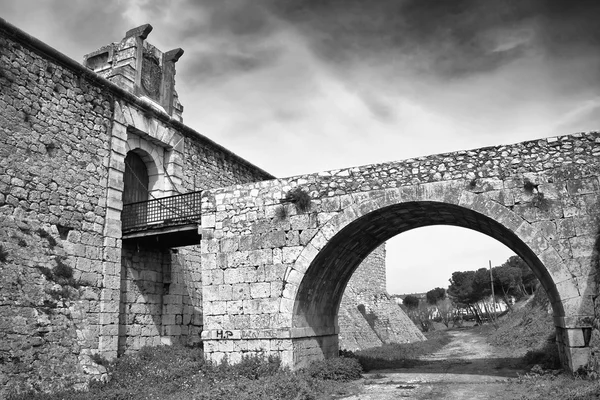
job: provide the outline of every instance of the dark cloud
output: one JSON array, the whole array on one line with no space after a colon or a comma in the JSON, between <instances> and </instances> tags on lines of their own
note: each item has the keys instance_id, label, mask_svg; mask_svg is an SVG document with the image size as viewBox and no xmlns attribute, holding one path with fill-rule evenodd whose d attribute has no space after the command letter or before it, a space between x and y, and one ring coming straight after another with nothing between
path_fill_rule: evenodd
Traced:
<instances>
[{"instance_id":1,"label":"dark cloud","mask_svg":"<svg viewBox=\"0 0 600 400\"><path fill-rule=\"evenodd\" d=\"M325 60L342 65L351 62L364 62L366 58L382 59L399 68L408 67L418 72L432 73L445 78L461 77L495 70L532 52L541 51L558 54L578 52L584 46L597 46L600 27L596 19L600 12L600 1L552 1L548 0L508 1L455 0L451 1L395 0L368 1L364 0L293 0L282 2L273 0L270 7L277 15L295 25L309 38L315 51Z\"/></svg>"},{"instance_id":2,"label":"dark cloud","mask_svg":"<svg viewBox=\"0 0 600 400\"><path fill-rule=\"evenodd\" d=\"M251 48L244 52L228 52L215 49L194 52L185 64L182 65L181 72L192 76L188 83L192 83L214 79L221 79L227 77L239 76L241 74L255 71L273 65L277 60L282 50L275 47L270 47L266 48Z\"/></svg>"},{"instance_id":3,"label":"dark cloud","mask_svg":"<svg viewBox=\"0 0 600 400\"><path fill-rule=\"evenodd\" d=\"M241 74L266 68L276 63L282 50L279 46L269 43L269 38L277 31L276 22L269 11L258 2L234 0L212 1L189 0L179 5L187 11L179 15L178 19L169 21L167 28L178 41L191 44L191 48L186 48L186 61L179 66L180 72L189 84L202 83L212 80L221 80L237 76ZM183 15L185 20L180 20Z\"/></svg>"}]
</instances>

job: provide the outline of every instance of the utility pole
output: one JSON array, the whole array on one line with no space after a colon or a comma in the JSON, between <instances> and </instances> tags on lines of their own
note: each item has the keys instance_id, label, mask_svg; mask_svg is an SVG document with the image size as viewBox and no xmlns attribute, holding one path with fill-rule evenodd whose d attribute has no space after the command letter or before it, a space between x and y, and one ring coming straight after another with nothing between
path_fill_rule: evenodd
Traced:
<instances>
[{"instance_id":1,"label":"utility pole","mask_svg":"<svg viewBox=\"0 0 600 400\"><path fill-rule=\"evenodd\" d=\"M494 315L493 319L495 322L497 318L496 315L496 302L494 290L493 280L493 276L492 269L491 260L489 260L490 281L492 296L493 301Z\"/></svg>"}]
</instances>

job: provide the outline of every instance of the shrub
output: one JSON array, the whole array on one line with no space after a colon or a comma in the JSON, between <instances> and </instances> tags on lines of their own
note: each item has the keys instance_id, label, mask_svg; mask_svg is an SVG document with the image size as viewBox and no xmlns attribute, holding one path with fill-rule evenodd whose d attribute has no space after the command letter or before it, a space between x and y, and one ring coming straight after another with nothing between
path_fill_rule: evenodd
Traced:
<instances>
[{"instance_id":1,"label":"shrub","mask_svg":"<svg viewBox=\"0 0 600 400\"><path fill-rule=\"evenodd\" d=\"M530 181L529 179L525 178L523 182L523 186L526 192L531 193L538 188L538 184L536 184Z\"/></svg>"},{"instance_id":2,"label":"shrub","mask_svg":"<svg viewBox=\"0 0 600 400\"><path fill-rule=\"evenodd\" d=\"M6 251L2 245L0 245L0 262L2 262L2 263L6 262L8 256L8 252Z\"/></svg>"},{"instance_id":3,"label":"shrub","mask_svg":"<svg viewBox=\"0 0 600 400\"><path fill-rule=\"evenodd\" d=\"M360 379L362 375L362 367L356 358L337 357L330 359L315 361L310 364L305 370L308 375L314 378L325 380L329 380L345 382L353 380Z\"/></svg>"},{"instance_id":4,"label":"shrub","mask_svg":"<svg viewBox=\"0 0 600 400\"><path fill-rule=\"evenodd\" d=\"M270 355L266 358L261 354L257 354L255 355L248 355L243 356L241 362L231 365L226 362L221 364L220 367L224 369L224 372L244 377L248 379L255 380L265 376L270 376L276 373L281 367L281 358Z\"/></svg>"},{"instance_id":5,"label":"shrub","mask_svg":"<svg viewBox=\"0 0 600 400\"><path fill-rule=\"evenodd\" d=\"M305 212L309 211L311 207L311 203L312 199L308 193L299 188L295 188L287 192L286 197L285 195L284 201L290 202L294 204L299 212Z\"/></svg>"},{"instance_id":6,"label":"shrub","mask_svg":"<svg viewBox=\"0 0 600 400\"><path fill-rule=\"evenodd\" d=\"M41 228L37 228L36 232L40 237L41 238L46 239L50 247L50 248L54 248L57 244L56 240L51 236L48 232Z\"/></svg>"},{"instance_id":7,"label":"shrub","mask_svg":"<svg viewBox=\"0 0 600 400\"><path fill-rule=\"evenodd\" d=\"M73 269L69 266L64 263L64 258L56 258L55 260L57 265L54 267L53 272L55 277L59 279L67 280L67 281L73 278Z\"/></svg>"},{"instance_id":8,"label":"shrub","mask_svg":"<svg viewBox=\"0 0 600 400\"><path fill-rule=\"evenodd\" d=\"M280 205L282 206L277 207L275 211L276 218L279 220L284 220L289 216L289 212L288 208L284 205Z\"/></svg>"}]
</instances>

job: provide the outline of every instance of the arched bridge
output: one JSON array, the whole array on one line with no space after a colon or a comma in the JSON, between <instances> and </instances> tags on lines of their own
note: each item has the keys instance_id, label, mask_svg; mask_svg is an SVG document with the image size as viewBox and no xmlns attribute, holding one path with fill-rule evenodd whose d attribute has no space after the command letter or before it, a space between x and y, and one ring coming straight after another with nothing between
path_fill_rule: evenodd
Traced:
<instances>
[{"instance_id":1,"label":"arched bridge","mask_svg":"<svg viewBox=\"0 0 600 400\"><path fill-rule=\"evenodd\" d=\"M600 134L596 132L550 138L509 145L470 150L210 190L202 193L202 273L205 352L210 359L218 360L225 356L234 363L245 353L262 352L279 354L287 365L299 367L311 360L336 355L338 350L337 310L348 280L364 258L381 243L398 234L418 227L444 224L464 227L489 235L509 247L529 265L540 280L551 301L561 357L567 367L574 370L588 361L594 315L595 277L598 262L596 249L600 210ZM297 189L311 196L309 207L302 207L303 196Z\"/></svg>"}]
</instances>

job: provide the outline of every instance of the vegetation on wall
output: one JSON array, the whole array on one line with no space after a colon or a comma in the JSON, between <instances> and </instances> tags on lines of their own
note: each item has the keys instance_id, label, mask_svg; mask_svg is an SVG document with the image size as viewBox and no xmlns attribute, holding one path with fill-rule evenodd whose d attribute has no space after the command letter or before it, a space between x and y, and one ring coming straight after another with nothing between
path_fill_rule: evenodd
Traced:
<instances>
[{"instance_id":1,"label":"vegetation on wall","mask_svg":"<svg viewBox=\"0 0 600 400\"><path fill-rule=\"evenodd\" d=\"M109 365L111 379L107 382L93 382L88 393L83 393L72 390L52 394L34 393L16 393L8 395L8 400L73 400L128 399L132 400L153 399L175 399L179 400L194 399L228 400L234 398L240 400L257 400L278 399L282 400L305 399L322 399L351 394L357 389L350 381L361 378L362 369L358 360L344 357L316 362L299 371L292 371L282 366L279 358L259 355L243 357L240 363L230 364L226 359L219 363L205 362L201 348L191 348L176 346L144 347L137 353L121 357Z\"/></svg>"},{"instance_id":2,"label":"vegetation on wall","mask_svg":"<svg viewBox=\"0 0 600 400\"><path fill-rule=\"evenodd\" d=\"M283 203L288 202L294 204L298 212L302 212L303 213L309 211L311 207L312 200L309 194L300 188L296 188L287 192L285 196L281 201Z\"/></svg>"},{"instance_id":3,"label":"vegetation on wall","mask_svg":"<svg viewBox=\"0 0 600 400\"><path fill-rule=\"evenodd\" d=\"M7 261L8 255L8 250L7 252L1 244L0 245L0 262L4 263L5 262Z\"/></svg>"}]
</instances>

